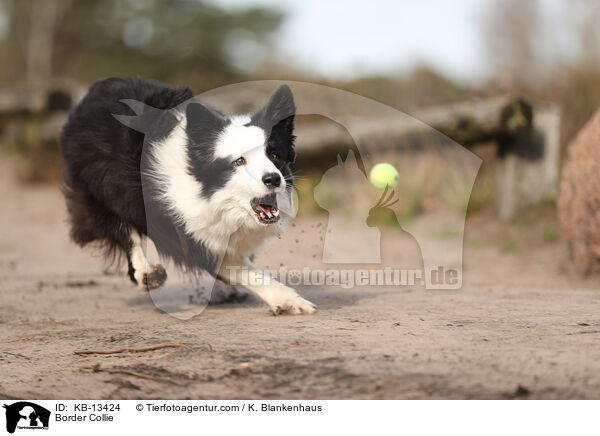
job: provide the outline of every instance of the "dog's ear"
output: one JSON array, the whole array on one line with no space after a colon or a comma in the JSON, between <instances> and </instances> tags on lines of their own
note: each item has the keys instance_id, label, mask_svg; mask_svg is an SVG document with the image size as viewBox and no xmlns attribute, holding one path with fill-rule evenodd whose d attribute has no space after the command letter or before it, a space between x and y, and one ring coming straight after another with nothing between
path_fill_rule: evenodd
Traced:
<instances>
[{"instance_id":1,"label":"dog's ear","mask_svg":"<svg viewBox=\"0 0 600 436\"><path fill-rule=\"evenodd\" d=\"M289 134L293 134L294 122L296 108L292 91L288 85L284 84L277 89L269 99L265 106L252 116L252 124L256 124L266 129L267 131L282 123L282 127L287 129Z\"/></svg>"},{"instance_id":2,"label":"dog's ear","mask_svg":"<svg viewBox=\"0 0 600 436\"><path fill-rule=\"evenodd\" d=\"M264 128L268 135L270 143L277 147L285 147L287 150L287 161L292 163L295 159L295 154L293 147L295 138L294 133L296 108L292 91L288 85L284 84L279 87L269 99L263 108L253 115L252 120L252 124L257 124Z\"/></svg>"},{"instance_id":3,"label":"dog's ear","mask_svg":"<svg viewBox=\"0 0 600 436\"><path fill-rule=\"evenodd\" d=\"M267 103L256 115L264 122L272 126L276 125L282 121L295 116L296 108L292 91L288 85L284 84L279 87L269 99Z\"/></svg>"},{"instance_id":4,"label":"dog's ear","mask_svg":"<svg viewBox=\"0 0 600 436\"><path fill-rule=\"evenodd\" d=\"M203 142L213 137L225 127L226 121L222 115L216 111L200 103L191 102L186 107L187 131L188 135L194 142L199 143Z\"/></svg>"}]
</instances>

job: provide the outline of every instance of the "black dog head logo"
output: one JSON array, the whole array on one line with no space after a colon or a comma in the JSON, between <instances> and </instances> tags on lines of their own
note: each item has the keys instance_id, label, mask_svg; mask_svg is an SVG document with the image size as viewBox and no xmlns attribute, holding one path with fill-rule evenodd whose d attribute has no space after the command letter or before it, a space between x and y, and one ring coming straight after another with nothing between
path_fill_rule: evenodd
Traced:
<instances>
[{"instance_id":1,"label":"black dog head logo","mask_svg":"<svg viewBox=\"0 0 600 436\"><path fill-rule=\"evenodd\" d=\"M50 411L34 403L22 401L7 405L2 405L6 410L6 428L9 433L13 433L17 427L48 428L50 415Z\"/></svg>"}]
</instances>

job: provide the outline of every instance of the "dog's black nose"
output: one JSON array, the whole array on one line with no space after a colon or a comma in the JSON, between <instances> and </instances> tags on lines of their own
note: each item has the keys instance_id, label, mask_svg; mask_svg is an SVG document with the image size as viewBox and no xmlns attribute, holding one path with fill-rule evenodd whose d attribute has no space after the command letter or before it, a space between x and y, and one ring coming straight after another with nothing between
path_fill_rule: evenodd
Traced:
<instances>
[{"instance_id":1,"label":"dog's black nose","mask_svg":"<svg viewBox=\"0 0 600 436\"><path fill-rule=\"evenodd\" d=\"M281 183L281 176L277 173L266 173L262 178L263 183L268 187L272 188L279 187Z\"/></svg>"}]
</instances>

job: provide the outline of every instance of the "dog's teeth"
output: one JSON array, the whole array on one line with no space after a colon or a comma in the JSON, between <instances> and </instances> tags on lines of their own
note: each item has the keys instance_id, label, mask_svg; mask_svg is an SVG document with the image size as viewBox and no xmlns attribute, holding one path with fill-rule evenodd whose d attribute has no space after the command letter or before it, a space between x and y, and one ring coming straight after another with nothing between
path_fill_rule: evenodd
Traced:
<instances>
[{"instance_id":1,"label":"dog's teeth","mask_svg":"<svg viewBox=\"0 0 600 436\"><path fill-rule=\"evenodd\" d=\"M273 215L273 216L278 217L279 215L279 210L274 210Z\"/></svg>"}]
</instances>

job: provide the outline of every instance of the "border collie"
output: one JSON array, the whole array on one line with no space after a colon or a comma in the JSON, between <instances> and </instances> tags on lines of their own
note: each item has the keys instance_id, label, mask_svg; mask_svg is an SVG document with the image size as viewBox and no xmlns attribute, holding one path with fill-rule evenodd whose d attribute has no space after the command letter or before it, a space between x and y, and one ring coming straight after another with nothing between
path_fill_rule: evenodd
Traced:
<instances>
[{"instance_id":1,"label":"border collie","mask_svg":"<svg viewBox=\"0 0 600 436\"><path fill-rule=\"evenodd\" d=\"M96 81L72 113L63 129L60 141L62 155L66 164L64 184L73 241L81 246L91 243L101 244L107 257L127 256L130 280L148 291L162 285L168 277L163 266L149 264L144 251L146 236L153 241L161 257L170 259L183 270L198 273L204 271L232 285L242 285L263 299L275 314L315 313L316 307L293 290L269 277L250 262L251 257L268 239L283 232L293 213L293 177L288 165L295 160L294 137L295 104L291 90L287 85L280 86L262 109L251 115L228 116L195 100L189 88L176 89L149 80L111 78Z\"/></svg>"}]
</instances>

